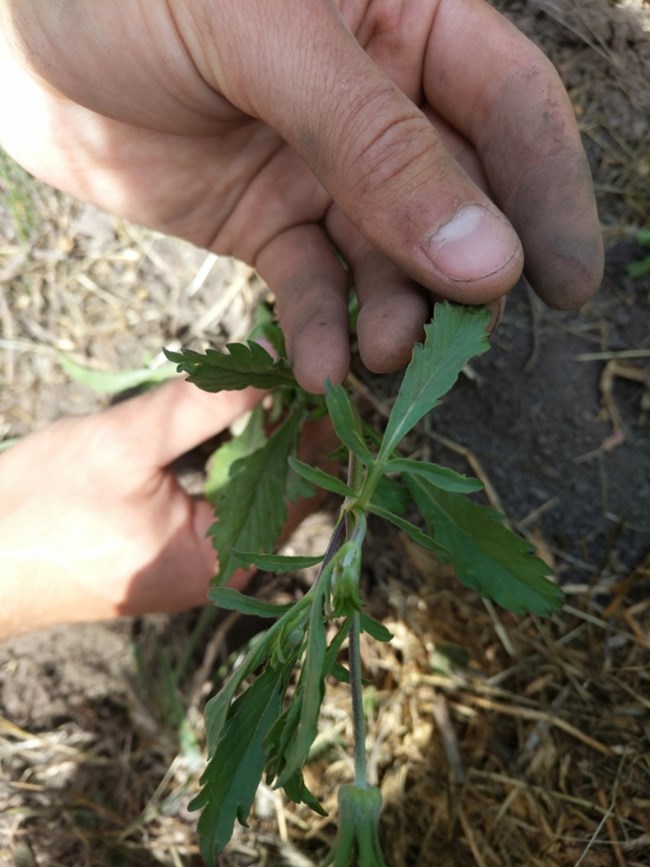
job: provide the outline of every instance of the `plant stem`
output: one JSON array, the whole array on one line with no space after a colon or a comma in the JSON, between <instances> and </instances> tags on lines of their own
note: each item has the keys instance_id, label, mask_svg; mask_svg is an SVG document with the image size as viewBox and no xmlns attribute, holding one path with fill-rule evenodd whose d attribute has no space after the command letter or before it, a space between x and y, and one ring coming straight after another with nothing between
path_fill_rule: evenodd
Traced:
<instances>
[{"instance_id":1,"label":"plant stem","mask_svg":"<svg viewBox=\"0 0 650 867\"><path fill-rule=\"evenodd\" d=\"M378 457L377 461L367 474L364 480L359 494L358 503L365 511L367 509L378 484L384 474L385 462Z\"/></svg>"},{"instance_id":2,"label":"plant stem","mask_svg":"<svg viewBox=\"0 0 650 867\"><path fill-rule=\"evenodd\" d=\"M365 789L367 785L366 772L366 753L365 738L366 732L363 700L360 643L360 614L356 611L352 616L349 637L349 668L352 699L354 742L355 786Z\"/></svg>"},{"instance_id":3,"label":"plant stem","mask_svg":"<svg viewBox=\"0 0 650 867\"><path fill-rule=\"evenodd\" d=\"M346 524L344 516L340 516L329 540L328 545L314 582L314 587L318 584L322 576L327 570L328 565L334 556L341 547L345 540Z\"/></svg>"}]
</instances>

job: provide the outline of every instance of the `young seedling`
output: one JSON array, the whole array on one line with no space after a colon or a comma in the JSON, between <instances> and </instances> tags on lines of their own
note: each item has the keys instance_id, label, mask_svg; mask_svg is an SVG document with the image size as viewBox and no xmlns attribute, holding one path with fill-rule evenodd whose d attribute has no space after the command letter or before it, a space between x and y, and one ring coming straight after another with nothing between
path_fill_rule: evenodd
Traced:
<instances>
[{"instance_id":1,"label":"young seedling","mask_svg":"<svg viewBox=\"0 0 650 867\"><path fill-rule=\"evenodd\" d=\"M257 386L283 392L284 420L266 438L260 410L256 410L241 437L225 445L215 464L230 467L213 482L212 498L219 517L210 531L221 566L209 595L215 605L269 619L271 626L256 638L246 657L206 708L209 761L201 781L203 789L190 806L203 810L198 824L203 858L210 866L229 841L236 820L245 825L261 777L322 815L323 807L306 786L302 771L317 733L318 719L328 676L350 683L354 736L354 780L339 791L338 838L325 864L335 867L383 867L378 829L382 793L367 782L360 645L362 631L381 641L390 641L390 632L366 613L358 588L363 544L370 513L385 519L440 559L451 563L461 582L513 612L545 615L561 607L562 591L545 577L550 571L527 543L504 526L502 516L466 497L482 488L480 482L433 463L407 459L399 454L400 443L451 388L469 359L488 350L487 310L439 303L422 345L416 345L382 437L365 435L364 426L343 386L327 384L325 399L305 394L298 386L285 359L275 360L257 343L229 345L227 353L167 353L192 382L209 391ZM285 557L273 553L286 517L286 500L299 490L301 482L339 495L342 501L334 531L322 557ZM274 572L294 571L319 563L318 575L307 593L294 603L280 606L252 598L224 585L240 564ZM302 424L327 410L336 432L349 457L346 482L296 458L296 445ZM419 510L425 529L403 517L409 503ZM339 660L346 644L348 668Z\"/></svg>"}]
</instances>

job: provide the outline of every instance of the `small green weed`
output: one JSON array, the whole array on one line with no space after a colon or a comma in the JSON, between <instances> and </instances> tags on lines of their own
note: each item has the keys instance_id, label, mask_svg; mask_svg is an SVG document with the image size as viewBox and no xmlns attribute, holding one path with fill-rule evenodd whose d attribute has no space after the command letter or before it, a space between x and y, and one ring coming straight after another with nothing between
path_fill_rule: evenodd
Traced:
<instances>
[{"instance_id":1,"label":"small green weed","mask_svg":"<svg viewBox=\"0 0 650 867\"><path fill-rule=\"evenodd\" d=\"M383 867L378 832L382 794L367 782L360 643L362 631L379 641L390 641L391 633L367 614L358 587L368 514L385 519L441 559L452 564L461 582L513 612L546 615L562 607L562 591L547 578L550 569L536 557L530 545L505 527L499 514L466 496L481 489L480 482L433 463L411 460L399 455L402 441L454 384L469 359L488 350L487 310L439 303L423 344L416 346L383 434L367 432L343 386L328 384L324 398L306 394L298 386L285 359L275 360L257 343L229 345L228 351L166 353L192 381L208 392L252 386L273 389L283 398L283 420L269 437L265 435L261 408L255 411L240 441L224 445L215 462L223 468L210 496L220 519L209 530L221 564L209 597L218 606L268 619L272 625L256 639L243 661L206 708L209 762L191 808L203 810L199 823L202 857L212 866L230 839L236 820L245 824L260 779L283 789L289 798L324 814L322 806L306 785L302 771L317 733L319 712L329 676L350 684L354 737L354 781L339 791L339 834L326 863L335 867ZM321 557L283 557L273 553L286 518L287 490L295 491L296 479L341 496L340 514L328 546ZM295 571L320 562L320 570L310 590L293 604L277 605L256 599L224 586L238 566L250 564L271 572ZM346 482L300 461L295 453L302 424L327 412L349 459ZM425 529L405 519L406 506L418 508ZM339 658L347 643L347 668Z\"/></svg>"}]
</instances>

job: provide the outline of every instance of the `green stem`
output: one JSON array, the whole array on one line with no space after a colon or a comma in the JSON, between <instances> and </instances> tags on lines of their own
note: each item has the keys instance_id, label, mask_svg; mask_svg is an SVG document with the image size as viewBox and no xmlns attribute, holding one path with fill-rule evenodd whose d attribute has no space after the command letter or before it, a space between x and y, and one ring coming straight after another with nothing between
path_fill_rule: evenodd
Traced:
<instances>
[{"instance_id":1,"label":"green stem","mask_svg":"<svg viewBox=\"0 0 650 867\"><path fill-rule=\"evenodd\" d=\"M346 527L345 516L340 516L338 521L330 537L327 548L315 579L313 587L316 587L321 581L323 576L326 572L331 561L343 544L346 537Z\"/></svg>"},{"instance_id":2,"label":"green stem","mask_svg":"<svg viewBox=\"0 0 650 867\"><path fill-rule=\"evenodd\" d=\"M355 785L360 788L367 788L366 769L366 748L365 743L366 735L365 718L363 704L360 641L360 615L357 611L352 617L349 636L349 666L353 716L354 746Z\"/></svg>"},{"instance_id":3,"label":"green stem","mask_svg":"<svg viewBox=\"0 0 650 867\"><path fill-rule=\"evenodd\" d=\"M356 611L350 616L349 647L348 651L353 721L355 785L364 790L367 786L366 730L363 703L363 692L360 643L360 613ZM348 485L354 490L361 488L360 496L350 509L346 509L342 515L347 539L356 541L360 547L363 542L367 526L365 511L383 472L383 467L373 466L362 481L363 468L357 458L350 451L348 467ZM363 426L358 414L354 409L356 426L359 433L363 436ZM357 573L357 584L360 577Z\"/></svg>"},{"instance_id":4,"label":"green stem","mask_svg":"<svg viewBox=\"0 0 650 867\"><path fill-rule=\"evenodd\" d=\"M384 473L385 463L378 460L371 468L363 481L357 502L358 505L365 510L367 510L376 488Z\"/></svg>"}]
</instances>

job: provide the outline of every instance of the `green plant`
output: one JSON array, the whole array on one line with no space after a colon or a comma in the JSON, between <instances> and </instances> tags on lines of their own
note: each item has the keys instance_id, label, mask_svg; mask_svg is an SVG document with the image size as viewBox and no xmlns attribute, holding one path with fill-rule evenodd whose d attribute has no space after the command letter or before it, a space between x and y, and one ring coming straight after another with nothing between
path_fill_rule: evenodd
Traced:
<instances>
[{"instance_id":1,"label":"green plant","mask_svg":"<svg viewBox=\"0 0 650 867\"><path fill-rule=\"evenodd\" d=\"M283 393L283 420L266 439L260 409L255 412L242 436L224 447L218 461L229 466L227 478L222 470L211 495L220 517L210 530L221 566L209 596L216 605L270 619L272 625L256 640L245 659L206 708L209 762L193 807L203 809L199 824L203 858L211 865L230 839L236 819L244 824L262 774L294 800L322 813L323 809L304 782L302 770L315 737L327 677L350 683L354 734L354 781L339 792L339 834L326 865L376 867L383 864L378 834L381 794L367 782L359 634L366 632L379 641L390 641L390 632L366 613L358 590L362 550L369 513L384 518L440 558L451 562L460 581L512 611L545 615L561 607L562 591L545 577L550 571L526 542L505 527L499 514L466 497L481 488L481 483L436 464L401 457L399 445L452 386L468 360L488 349L487 310L438 303L423 345L416 345L382 437L365 428L343 386L327 384L325 400L301 392L285 359L274 360L259 344L230 345L228 353L169 353L169 358L199 386L210 391L253 385ZM335 493L343 499L334 531L322 558L286 557L272 553L286 516L285 502L303 483ZM319 574L308 592L294 603L280 606L252 598L224 586L239 564L276 572L300 569L320 562ZM294 453L301 424L326 410L349 457L346 482L300 461ZM403 516L412 505L420 511L425 530ZM346 641L348 668L338 659Z\"/></svg>"}]
</instances>

